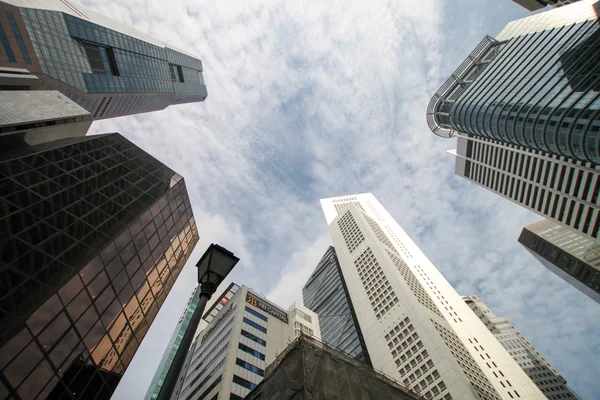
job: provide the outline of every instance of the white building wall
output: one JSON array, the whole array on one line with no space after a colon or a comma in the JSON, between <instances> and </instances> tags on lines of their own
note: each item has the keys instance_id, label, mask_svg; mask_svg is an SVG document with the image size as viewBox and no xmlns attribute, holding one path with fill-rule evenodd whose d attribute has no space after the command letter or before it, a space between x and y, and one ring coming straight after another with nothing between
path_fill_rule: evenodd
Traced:
<instances>
[{"instance_id":1,"label":"white building wall","mask_svg":"<svg viewBox=\"0 0 600 400\"><path fill-rule=\"evenodd\" d=\"M465 303L459 295L375 198L371 193L321 200L331 236L366 343L373 366L429 398L442 399L544 399L543 395Z\"/></svg>"},{"instance_id":2,"label":"white building wall","mask_svg":"<svg viewBox=\"0 0 600 400\"><path fill-rule=\"evenodd\" d=\"M260 371L264 372L266 368L296 337L295 323L299 322L315 332L315 336L320 340L320 333L317 315L304 307L294 304L286 311L245 286L241 286L235 294L199 335L198 341L179 396L178 400L196 400L200 398L212 399L218 395L218 399L229 400L232 394L244 398L251 390L253 385L257 385L262 379ZM211 390L207 391L220 375L222 379ZM238 365L237 359L249 364L245 366ZM216 370L210 378L206 379L216 367ZM229 344L221 354L221 349L225 347L227 342ZM306 320L305 315L309 316L310 322ZM225 339L225 333L231 332ZM246 350L240 349L241 344ZM220 320L222 315L227 316ZM247 306L252 311L246 310ZM206 368L206 363L211 365ZM227 314L230 309L234 310Z\"/></svg>"}]
</instances>

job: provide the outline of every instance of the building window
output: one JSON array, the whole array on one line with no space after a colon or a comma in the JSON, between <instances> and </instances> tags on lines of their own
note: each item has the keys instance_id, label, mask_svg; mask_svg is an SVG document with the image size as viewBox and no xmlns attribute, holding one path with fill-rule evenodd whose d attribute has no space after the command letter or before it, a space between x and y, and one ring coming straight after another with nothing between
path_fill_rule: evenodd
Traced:
<instances>
[{"instance_id":1,"label":"building window","mask_svg":"<svg viewBox=\"0 0 600 400\"><path fill-rule=\"evenodd\" d=\"M243 322L256 329L264 333L267 333L267 329L264 327L244 317L243 320Z\"/></svg>"},{"instance_id":2,"label":"building window","mask_svg":"<svg viewBox=\"0 0 600 400\"><path fill-rule=\"evenodd\" d=\"M11 26L11 28L16 39L24 60L26 64L31 64L31 60L20 31L15 20L12 12L6 12L7 17Z\"/></svg>"},{"instance_id":3,"label":"building window","mask_svg":"<svg viewBox=\"0 0 600 400\"><path fill-rule=\"evenodd\" d=\"M97 45L93 43L86 42L82 42L82 46L84 47L93 74L104 75L111 75L118 76L119 74L113 51L111 48Z\"/></svg>"},{"instance_id":4,"label":"building window","mask_svg":"<svg viewBox=\"0 0 600 400\"><path fill-rule=\"evenodd\" d=\"M261 369L241 359L237 358L236 359L236 365L237 365L246 369L262 377L264 377L264 370Z\"/></svg>"},{"instance_id":5,"label":"building window","mask_svg":"<svg viewBox=\"0 0 600 400\"><path fill-rule=\"evenodd\" d=\"M241 335L263 346L266 346L266 341L246 331L242 329L241 331Z\"/></svg>"},{"instance_id":6,"label":"building window","mask_svg":"<svg viewBox=\"0 0 600 400\"><path fill-rule=\"evenodd\" d=\"M238 348L243 351L249 354L254 356L259 359L264 361L265 359L265 355L241 343L240 342Z\"/></svg>"},{"instance_id":7,"label":"building window","mask_svg":"<svg viewBox=\"0 0 600 400\"><path fill-rule=\"evenodd\" d=\"M170 77L172 82L179 82L184 83L184 77L182 67L178 65L170 64L169 63L169 67Z\"/></svg>"},{"instance_id":8,"label":"building window","mask_svg":"<svg viewBox=\"0 0 600 400\"><path fill-rule=\"evenodd\" d=\"M16 59L4 30L1 24L0 25L0 41L1 41L6 54L10 62L16 63Z\"/></svg>"},{"instance_id":9,"label":"building window","mask_svg":"<svg viewBox=\"0 0 600 400\"><path fill-rule=\"evenodd\" d=\"M247 306L245 308L246 311L264 321L268 322L268 317L267 317L260 313L254 310Z\"/></svg>"},{"instance_id":10,"label":"building window","mask_svg":"<svg viewBox=\"0 0 600 400\"><path fill-rule=\"evenodd\" d=\"M234 375L233 380L233 382L237 384L250 390L253 390L257 385L240 377L236 375Z\"/></svg>"}]
</instances>

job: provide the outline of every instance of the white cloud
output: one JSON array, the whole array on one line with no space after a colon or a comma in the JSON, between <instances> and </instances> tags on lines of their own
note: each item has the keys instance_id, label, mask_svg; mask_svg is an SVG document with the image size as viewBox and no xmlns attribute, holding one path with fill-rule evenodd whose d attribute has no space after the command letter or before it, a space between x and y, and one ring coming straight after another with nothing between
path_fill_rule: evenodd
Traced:
<instances>
[{"instance_id":1,"label":"white cloud","mask_svg":"<svg viewBox=\"0 0 600 400\"><path fill-rule=\"evenodd\" d=\"M175 106L161 112L94 123L93 132L119 131L185 177L202 239L139 350L114 399L138 398L144 393L194 282L194 264L210 242L221 243L243 259L230 278L261 291L285 307L301 297L301 288L329 244L325 223L317 199L371 190L461 294L478 294L497 314L507 316L584 397L600 391L594 372L600 370L600 341L595 334L600 328L594 303L545 269L516 242L521 227L538 219L521 208L454 175L454 159L444 151L453 147L455 142L434 137L425 124L425 109L431 95L485 35L499 32L506 22L526 14L509 0L493 2L425 0L312 2L261 0L237 2L179 0L172 2L96 0L89 5L105 14L139 28L168 43L198 55L203 61L209 96L204 103Z\"/></svg>"}]
</instances>

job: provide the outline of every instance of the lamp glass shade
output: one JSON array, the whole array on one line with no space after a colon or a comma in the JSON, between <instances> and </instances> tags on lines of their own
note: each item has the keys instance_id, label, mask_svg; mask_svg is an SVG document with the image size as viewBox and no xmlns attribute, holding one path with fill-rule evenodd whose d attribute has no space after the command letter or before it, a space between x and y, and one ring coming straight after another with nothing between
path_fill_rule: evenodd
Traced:
<instances>
[{"instance_id":1,"label":"lamp glass shade","mask_svg":"<svg viewBox=\"0 0 600 400\"><path fill-rule=\"evenodd\" d=\"M207 282L213 283L218 286L222 281L232 270L239 260L233 253L222 247L216 244L211 244L207 250L196 265L198 268L198 283Z\"/></svg>"}]
</instances>

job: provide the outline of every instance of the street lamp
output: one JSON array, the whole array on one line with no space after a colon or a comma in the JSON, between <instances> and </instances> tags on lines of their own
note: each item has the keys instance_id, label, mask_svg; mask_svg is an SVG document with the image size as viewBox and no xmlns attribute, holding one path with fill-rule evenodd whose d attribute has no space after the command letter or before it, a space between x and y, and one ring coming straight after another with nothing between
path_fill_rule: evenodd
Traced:
<instances>
[{"instance_id":1,"label":"street lamp","mask_svg":"<svg viewBox=\"0 0 600 400\"><path fill-rule=\"evenodd\" d=\"M211 244L196 265L198 268L198 282L200 285L200 299L196 307L188 325L159 392L157 400L170 400L187 354L207 303L220 284L232 270L239 260L233 253L222 247L216 244Z\"/></svg>"}]
</instances>

